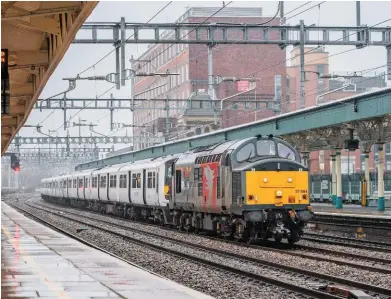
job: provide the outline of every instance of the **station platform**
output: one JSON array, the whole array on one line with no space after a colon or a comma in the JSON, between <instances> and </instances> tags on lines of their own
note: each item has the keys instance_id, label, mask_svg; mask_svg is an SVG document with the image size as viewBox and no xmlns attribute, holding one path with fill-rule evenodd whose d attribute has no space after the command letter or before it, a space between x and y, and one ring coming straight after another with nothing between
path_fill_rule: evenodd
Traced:
<instances>
[{"instance_id":1,"label":"station platform","mask_svg":"<svg viewBox=\"0 0 391 299\"><path fill-rule=\"evenodd\" d=\"M2 214L1 222L2 226L1 233L1 283L2 289L1 298L98 298L111 298L148 299L153 298L166 299L211 299L212 297L196 291L164 278L146 270L127 263L105 253L87 246L28 218L4 203L1 203Z\"/></svg>"},{"instance_id":2,"label":"station platform","mask_svg":"<svg viewBox=\"0 0 391 299\"><path fill-rule=\"evenodd\" d=\"M342 209L338 209L330 204L326 203L311 203L312 211L317 215L329 215L357 217L370 218L374 218L391 219L391 208L387 208L383 211L377 211L376 207L363 207L359 205L344 205Z\"/></svg>"}]
</instances>

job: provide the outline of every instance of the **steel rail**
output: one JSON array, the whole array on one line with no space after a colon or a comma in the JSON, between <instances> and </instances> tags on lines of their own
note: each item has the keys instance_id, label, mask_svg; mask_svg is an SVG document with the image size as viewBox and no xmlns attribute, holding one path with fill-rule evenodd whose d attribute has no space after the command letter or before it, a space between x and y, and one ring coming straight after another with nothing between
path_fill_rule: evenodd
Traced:
<instances>
[{"instance_id":1,"label":"steel rail","mask_svg":"<svg viewBox=\"0 0 391 299\"><path fill-rule=\"evenodd\" d=\"M273 285L294 291L304 295L327 299L340 299L340 297L323 292L293 284L282 281L278 279L274 279L268 276L248 272L225 265L220 264L215 262L192 256L192 255L166 248L147 242L107 229L78 220L73 219L69 217L51 212L51 214L55 215L61 218L67 219L103 231L139 245L144 246L157 251L189 260L204 265L210 266L214 268L239 275L256 280L272 284ZM24 209L16 206L13 204L7 203L13 208L25 214L46 224L52 228L61 232L65 232L69 237L74 237L74 235L69 233L55 225L54 225ZM39 208L33 207L38 210L45 210Z\"/></svg>"},{"instance_id":2,"label":"steel rail","mask_svg":"<svg viewBox=\"0 0 391 299\"><path fill-rule=\"evenodd\" d=\"M391 264L391 260L357 254L338 251L322 248L313 247L306 245L293 244L295 245L284 243L277 244L274 242L266 242L263 246L259 245L252 245L238 242L205 235L198 235L211 240L213 240L244 247L269 251L272 249L274 251L283 254L288 254L308 258L309 256L304 253L302 253L295 251L287 251L287 249L297 249L307 251L316 251L316 253L331 254L337 256L351 258L361 259L382 264ZM113 215L103 214L90 210L80 208L65 206L60 204L44 201L49 204L62 207L68 210L77 210L106 217L113 219L119 219L125 222L124 218ZM186 234L186 231L180 231L166 226L162 226L159 228L169 231ZM156 224L151 224L140 221L136 221L132 220L132 222L147 226L156 227ZM311 258L322 261L330 262L330 259L318 256L311 256ZM345 261L333 260L337 264L350 266ZM375 268L381 273L382 268ZM279 249L275 247L279 245ZM353 265L357 267L357 263ZM385 271L389 271L386 268Z\"/></svg>"},{"instance_id":3,"label":"steel rail","mask_svg":"<svg viewBox=\"0 0 391 299\"><path fill-rule=\"evenodd\" d=\"M205 251L213 254L217 254L227 258L232 258L256 264L259 266L266 266L279 269L280 270L292 272L297 275L306 275L310 277L324 280L336 283L358 288L380 294L391 296L391 290L373 285L367 284L329 275L311 271L304 269L299 269L291 266L280 264L266 260L262 260L216 249L211 249L202 245L194 244L181 240L171 238L148 232L143 232L137 231L138 234L149 235L173 242L179 244L184 245ZM77 222L106 232L131 241L132 242L138 242L144 246L150 246L157 249L167 251L176 255L178 253L183 257L189 259L195 259L199 262L207 262L209 265L219 267L220 264L195 257L189 254L175 251L175 250L164 248L160 246L125 235L84 221L72 218L62 214L58 214L49 210L35 207L28 204L28 205L35 209L45 211L62 218ZM223 266L227 269L234 269L229 271L244 275L251 274L252 278L265 281L263 275L248 273L242 270L227 266ZM295 291L299 290L295 288L292 289L292 286L299 287L303 292L303 288L307 290L315 291L315 290L276 280L270 277L266 278L284 284L283 287ZM323 295L329 294L316 291L315 294L320 293ZM111 223L112 226L119 227L115 224ZM124 230L128 230L129 228L125 226ZM310 293L303 293L309 295L314 295ZM93 221L101 221L95 219ZM79 217L82 215L76 215Z\"/></svg>"}]
</instances>

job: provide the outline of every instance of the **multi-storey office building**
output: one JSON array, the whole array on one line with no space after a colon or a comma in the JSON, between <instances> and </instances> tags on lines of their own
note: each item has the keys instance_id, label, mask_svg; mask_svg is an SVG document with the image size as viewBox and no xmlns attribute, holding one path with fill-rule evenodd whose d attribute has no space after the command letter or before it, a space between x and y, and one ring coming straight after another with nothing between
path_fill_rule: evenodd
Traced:
<instances>
[{"instance_id":1,"label":"multi-storey office building","mask_svg":"<svg viewBox=\"0 0 391 299\"><path fill-rule=\"evenodd\" d=\"M286 73L285 64L280 62L286 60L286 51L280 49L279 45L218 45L213 48L213 75L241 78L248 77L253 74L258 78L256 89L247 94L241 95L241 99L258 100L264 102L247 104L248 111L231 110L222 112L219 124L224 127L240 124L273 115L272 105L265 102L279 100L283 97ZM175 45L157 44L152 46L137 59L151 62L135 62L135 70L142 72L153 72L160 73L168 71L174 73L179 73L179 76L171 76L170 80L166 77L137 77L135 85L135 94L142 98L166 98L187 100L192 93L201 93L208 90L208 67L207 46L199 44L179 44ZM186 23L200 23L205 21L209 23L264 23L272 18L262 16L262 7L227 7L209 19L220 8L210 7L191 7L176 21ZM137 110L133 113L135 125L147 125L148 129L142 128L135 129L135 136L144 136L165 134L167 111L163 109L164 103L159 102L152 105L162 109ZM216 87L216 101L238 93L237 86L233 83L225 82ZM170 130L176 126L176 120L183 111L183 102L170 107L168 114L170 118ZM164 32L161 38L169 37L174 32ZM277 18L267 24L279 24L281 20ZM135 145L137 149L148 147L149 144ZM190 29L186 32L181 32L181 37L185 38ZM189 37L195 35L195 31L189 33ZM235 39L236 32L232 34L231 38ZM277 31L269 34L277 36ZM262 111L254 112L255 108ZM139 94L146 90L150 90L145 93ZM271 64L276 67L270 68Z\"/></svg>"}]
</instances>

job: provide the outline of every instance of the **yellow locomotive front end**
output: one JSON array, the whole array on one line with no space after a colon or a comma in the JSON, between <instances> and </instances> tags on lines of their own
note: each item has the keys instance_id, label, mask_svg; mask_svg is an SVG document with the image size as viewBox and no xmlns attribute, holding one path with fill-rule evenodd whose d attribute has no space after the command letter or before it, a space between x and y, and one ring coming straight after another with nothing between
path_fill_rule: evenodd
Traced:
<instances>
[{"instance_id":1,"label":"yellow locomotive front end","mask_svg":"<svg viewBox=\"0 0 391 299\"><path fill-rule=\"evenodd\" d=\"M295 243L300 239L305 223L313 217L309 203L309 190L308 169L296 162L275 158L267 161L260 161L258 165L253 165L251 169L244 171L243 175L245 181L243 193L244 193L244 215L246 220L246 226L250 234L249 239L267 239L272 238L278 242L285 238L291 243Z\"/></svg>"},{"instance_id":2,"label":"yellow locomotive front end","mask_svg":"<svg viewBox=\"0 0 391 299\"><path fill-rule=\"evenodd\" d=\"M275 208L288 206L294 210L296 206L302 207L301 206L309 204L308 185L308 171L301 169L297 171L247 171L245 175L246 177L246 205L263 205Z\"/></svg>"},{"instance_id":3,"label":"yellow locomotive front end","mask_svg":"<svg viewBox=\"0 0 391 299\"><path fill-rule=\"evenodd\" d=\"M237 149L236 158L237 163L233 171L233 200L238 203L236 211L240 211L241 219L234 220L234 229L236 237L248 240L265 240L272 238L278 242L285 238L291 243L297 242L303 233L304 226L313 216L310 205L309 196L309 179L308 168L301 163L299 153L290 145L281 139L270 136L266 138L262 137L250 141ZM256 151L250 148L253 143Z\"/></svg>"}]
</instances>

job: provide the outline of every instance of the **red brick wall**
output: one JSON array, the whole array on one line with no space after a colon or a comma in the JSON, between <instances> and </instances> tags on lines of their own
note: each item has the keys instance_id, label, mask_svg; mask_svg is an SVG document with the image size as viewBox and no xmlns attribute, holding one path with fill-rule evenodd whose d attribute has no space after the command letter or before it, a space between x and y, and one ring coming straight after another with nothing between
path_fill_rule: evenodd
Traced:
<instances>
[{"instance_id":1,"label":"red brick wall","mask_svg":"<svg viewBox=\"0 0 391 299\"><path fill-rule=\"evenodd\" d=\"M281 75L282 91L282 101L285 97L286 73L285 61L286 57L286 51L280 49L278 45L218 45L213 48L213 75L219 75L229 77L250 77L254 72L256 78L260 79L257 83L256 91L258 100L261 94L265 95L268 99L274 99L274 85L275 75ZM184 72L182 66L188 64L188 81L173 88L170 93L171 98L180 98L200 89L208 89L207 45L192 45L186 46L179 56L173 58L157 69L149 68L153 72L164 72L168 69L172 72ZM226 126L233 126L255 120L254 111L231 111L223 113L222 123ZM258 23L263 23L270 18L233 18L225 17L223 18L212 18L207 22ZM158 117L165 112L155 112L143 110L135 110L135 124L141 124L151 122L153 116ZM237 93L236 84L224 82L217 89L216 95L218 100ZM135 88L135 93L148 89L151 84L157 81L159 85L166 82L166 78L146 77L136 83ZM164 45L158 45L151 48L148 53L142 55L141 59L150 59L156 57L164 49ZM274 115L271 110L257 112L257 120ZM203 22L206 18L189 18L183 22ZM232 39L239 39L241 32L231 32L228 37ZM257 33L249 31L249 36L255 39ZM278 24L280 19L276 19L269 24ZM218 40L222 36L216 33L214 38ZM270 38L278 33L269 32ZM139 130L135 128L135 136L139 135ZM177 44L172 47L178 53ZM205 36L206 32L201 32L201 37ZM152 64L156 65L156 59L153 59ZM195 36L195 31L188 36ZM147 71L145 68L139 71ZM169 115L175 115L174 111ZM156 97L165 98L161 95ZM252 90L251 94L256 93ZM139 64L145 65L145 62ZM139 97L145 98L145 95ZM228 117L230 121L226 122Z\"/></svg>"},{"instance_id":2,"label":"red brick wall","mask_svg":"<svg viewBox=\"0 0 391 299\"><path fill-rule=\"evenodd\" d=\"M269 99L274 97L274 75L281 75L282 89L282 100L285 96L286 72L285 63L280 63L286 59L286 51L280 49L278 45L218 45L213 48L213 75L219 75L223 77L251 77L255 72L255 77L260 79L257 83L256 94L267 94ZM189 76L191 80L196 81L197 86L196 89L208 89L208 68L207 45L190 45L190 59ZM244 113L241 111L229 111L223 113L222 123L224 127L237 125L254 120L254 112L248 111ZM222 83L217 90L217 98L221 100L225 97L233 95L237 93L236 85L233 83ZM269 18L213 18L213 22L260 23L266 22ZM268 117L273 114L270 110L266 112L257 112L257 119L264 117ZM206 18L189 18L187 22L203 22ZM239 33L229 35L229 38L235 39L239 38ZM279 24L279 19L275 19L271 24ZM255 33L250 31L249 35L255 37ZM270 33L270 37L273 38L276 33ZM222 35L215 34L217 40ZM206 35L201 33L201 38ZM247 115L240 116L242 113ZM226 117L231 119L229 122ZM253 90L250 94L254 94Z\"/></svg>"}]
</instances>

